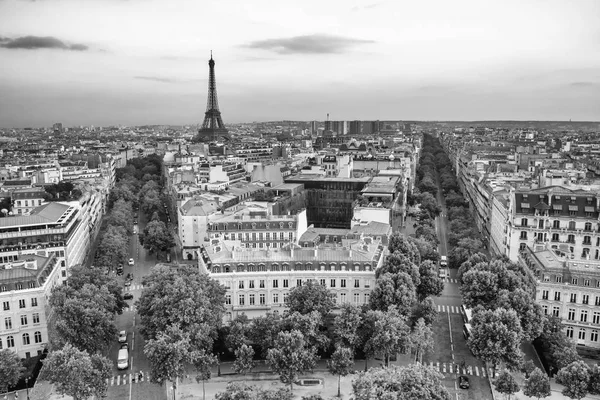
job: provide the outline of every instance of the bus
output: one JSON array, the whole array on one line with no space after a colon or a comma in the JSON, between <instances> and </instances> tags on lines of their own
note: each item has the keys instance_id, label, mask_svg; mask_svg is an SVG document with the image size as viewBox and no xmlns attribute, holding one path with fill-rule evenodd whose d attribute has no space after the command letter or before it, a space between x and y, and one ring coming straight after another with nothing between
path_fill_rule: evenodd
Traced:
<instances>
[{"instance_id":1,"label":"bus","mask_svg":"<svg viewBox=\"0 0 600 400\"><path fill-rule=\"evenodd\" d=\"M463 318L463 322L466 324L470 324L472 317L472 310L468 308L467 308L463 305L461 305L461 313Z\"/></svg>"}]
</instances>

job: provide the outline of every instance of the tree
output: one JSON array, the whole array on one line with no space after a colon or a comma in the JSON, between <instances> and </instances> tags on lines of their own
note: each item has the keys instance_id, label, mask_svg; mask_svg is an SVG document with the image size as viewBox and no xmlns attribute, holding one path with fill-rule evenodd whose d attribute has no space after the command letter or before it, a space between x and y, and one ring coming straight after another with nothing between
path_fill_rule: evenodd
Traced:
<instances>
[{"instance_id":1,"label":"tree","mask_svg":"<svg viewBox=\"0 0 600 400\"><path fill-rule=\"evenodd\" d=\"M206 380L210 379L211 375L211 366L217 363L217 357L212 354L209 354L205 349L201 349L192 351L190 355L191 360L196 370L196 381L198 382L202 381L203 391L203 400L205 400L205 384Z\"/></svg>"},{"instance_id":2,"label":"tree","mask_svg":"<svg viewBox=\"0 0 600 400\"><path fill-rule=\"evenodd\" d=\"M104 274L106 273L100 268L89 268L81 264L70 267L69 274L67 281L67 286L75 291L81 291L86 284L90 284L99 288L106 287L108 291L114 298L114 309L107 308L107 311L112 312L115 314L121 314L123 309L127 304L123 298L123 290L122 285L119 284L115 277Z\"/></svg>"},{"instance_id":3,"label":"tree","mask_svg":"<svg viewBox=\"0 0 600 400\"><path fill-rule=\"evenodd\" d=\"M457 268L472 255L480 251L483 247L482 242L477 239L473 239L469 237L466 237L459 240L457 246L452 249L449 255L449 260L451 268Z\"/></svg>"},{"instance_id":4,"label":"tree","mask_svg":"<svg viewBox=\"0 0 600 400\"><path fill-rule=\"evenodd\" d=\"M235 350L235 356L236 358L233 364L233 369L235 373L242 374L246 374L252 371L256 364L253 360L254 355L254 351L252 347L246 344L242 344L239 348Z\"/></svg>"},{"instance_id":5,"label":"tree","mask_svg":"<svg viewBox=\"0 0 600 400\"><path fill-rule=\"evenodd\" d=\"M551 394L551 388L549 379L547 375L538 368L535 368L530 374L528 379L526 379L523 388L523 393L527 396L531 397L535 397L539 400L541 398L549 397Z\"/></svg>"},{"instance_id":6,"label":"tree","mask_svg":"<svg viewBox=\"0 0 600 400\"><path fill-rule=\"evenodd\" d=\"M143 233L140 236L140 242L144 245L142 246L151 252L166 251L174 246L174 240L172 234L167 228L163 221L153 220L148 223L144 229Z\"/></svg>"},{"instance_id":7,"label":"tree","mask_svg":"<svg viewBox=\"0 0 600 400\"><path fill-rule=\"evenodd\" d=\"M378 278L385 273L396 274L400 272L406 273L412 280L414 285L417 286L420 284L420 278L419 267L407 256L398 251L386 257L385 261L381 267L376 270L376 278Z\"/></svg>"},{"instance_id":8,"label":"tree","mask_svg":"<svg viewBox=\"0 0 600 400\"><path fill-rule=\"evenodd\" d=\"M420 281L416 288L416 292L418 297L421 301L427 297L432 296L439 296L443 293L444 283L437 272L437 269L433 262L428 260L421 263L419 267Z\"/></svg>"},{"instance_id":9,"label":"tree","mask_svg":"<svg viewBox=\"0 0 600 400\"><path fill-rule=\"evenodd\" d=\"M290 313L297 312L301 314L308 314L314 311L318 311L322 317L326 317L335 305L333 298L333 294L323 285L314 280L308 280L307 282L300 286L295 287L289 292L288 303Z\"/></svg>"},{"instance_id":10,"label":"tree","mask_svg":"<svg viewBox=\"0 0 600 400\"><path fill-rule=\"evenodd\" d=\"M399 352L408 347L409 341L410 329L406 323L406 318L400 314L395 306L391 306L387 311L374 310L368 311L365 319L366 323L363 329L367 331L367 339L365 340L364 351L367 356L373 356L380 355L384 357L386 367L387 366L391 355Z\"/></svg>"},{"instance_id":11,"label":"tree","mask_svg":"<svg viewBox=\"0 0 600 400\"><path fill-rule=\"evenodd\" d=\"M419 265L421 261L419 250L416 245L405 236L399 233L394 233L390 238L388 244L388 249L391 254L398 253L403 255L409 259L413 264Z\"/></svg>"},{"instance_id":12,"label":"tree","mask_svg":"<svg viewBox=\"0 0 600 400\"><path fill-rule=\"evenodd\" d=\"M436 319L438 315L437 307L435 303L430 296L422 301L415 304L411 310L410 319L410 325L414 326L418 320L418 319L422 318L427 326L431 326Z\"/></svg>"},{"instance_id":13,"label":"tree","mask_svg":"<svg viewBox=\"0 0 600 400\"><path fill-rule=\"evenodd\" d=\"M8 392L9 387L16 386L20 377L25 371L17 354L9 349L0 350L0 393Z\"/></svg>"},{"instance_id":14,"label":"tree","mask_svg":"<svg viewBox=\"0 0 600 400\"><path fill-rule=\"evenodd\" d=\"M267 355L267 362L275 372L279 375L282 382L290 385L290 390L293 390L293 384L297 379L299 374L312 370L316 364L318 358L315 348L309 349L303 335L300 331L294 330L289 332L280 332L274 344L274 348L269 349Z\"/></svg>"},{"instance_id":15,"label":"tree","mask_svg":"<svg viewBox=\"0 0 600 400\"><path fill-rule=\"evenodd\" d=\"M421 262L428 260L433 262L434 264L438 262L440 258L440 256L436 248L436 244L435 243L420 237L408 237L409 241L413 243L417 248L420 254Z\"/></svg>"},{"instance_id":16,"label":"tree","mask_svg":"<svg viewBox=\"0 0 600 400\"><path fill-rule=\"evenodd\" d=\"M495 371L498 365L503 362L511 369L515 369L520 365L523 356L520 349L520 345L523 339L523 334L517 314L514 310L508 310L501 308L494 310L486 310L482 308L477 308L473 310L472 327L472 331L467 343L475 356L485 362L490 362L493 366Z\"/></svg>"},{"instance_id":17,"label":"tree","mask_svg":"<svg viewBox=\"0 0 600 400\"><path fill-rule=\"evenodd\" d=\"M151 376L151 381L160 385L167 381L172 382L174 392L177 388L177 380L181 378L185 375L185 364L191 362L189 338L179 327L171 325L163 332L159 332L156 338L148 340L144 347L144 353L150 362Z\"/></svg>"},{"instance_id":18,"label":"tree","mask_svg":"<svg viewBox=\"0 0 600 400\"><path fill-rule=\"evenodd\" d=\"M362 372L356 377L352 383L353 391L355 400L400 399L439 400L451 400L450 394L443 384L443 375L436 371L432 368L421 364L410 364L409 366L403 367L392 366L391 368L373 368L366 372Z\"/></svg>"},{"instance_id":19,"label":"tree","mask_svg":"<svg viewBox=\"0 0 600 400\"><path fill-rule=\"evenodd\" d=\"M163 206L163 202L158 191L154 189L151 189L143 193L140 194L140 199L141 205L140 207L144 214L149 217L155 212L162 211Z\"/></svg>"},{"instance_id":20,"label":"tree","mask_svg":"<svg viewBox=\"0 0 600 400\"><path fill-rule=\"evenodd\" d=\"M215 399L218 400L293 400L293 393L287 388L269 389L265 389L254 386L250 386L244 383L236 382L229 382L224 392L217 393Z\"/></svg>"},{"instance_id":21,"label":"tree","mask_svg":"<svg viewBox=\"0 0 600 400\"><path fill-rule=\"evenodd\" d=\"M226 338L226 343L227 347L234 350L245 344L249 343L248 337L250 333L251 328L251 324L249 318L244 314L240 314L231 321L229 325L229 331Z\"/></svg>"},{"instance_id":22,"label":"tree","mask_svg":"<svg viewBox=\"0 0 600 400\"><path fill-rule=\"evenodd\" d=\"M96 265L109 269L114 269L118 264L122 264L128 256L128 238L124 230L121 228L110 225L102 235L96 253Z\"/></svg>"},{"instance_id":23,"label":"tree","mask_svg":"<svg viewBox=\"0 0 600 400\"><path fill-rule=\"evenodd\" d=\"M590 379L590 372L588 366L582 361L576 361L561 369L559 371L556 377L556 382L565 386L562 392L562 394L570 398L579 400L586 396L588 392L588 387Z\"/></svg>"},{"instance_id":24,"label":"tree","mask_svg":"<svg viewBox=\"0 0 600 400\"><path fill-rule=\"evenodd\" d=\"M415 351L415 359L420 362L422 362L423 355L433 350L434 348L434 340L433 333L430 326L426 325L424 319L420 317L412 329L410 340L412 347Z\"/></svg>"},{"instance_id":25,"label":"tree","mask_svg":"<svg viewBox=\"0 0 600 400\"><path fill-rule=\"evenodd\" d=\"M97 354L90 355L85 352L79 350L67 343L61 350L57 350L50 353L44 362L41 377L54 384L59 393L68 395L72 397L76 400L81 400L86 399L92 396L99 398L105 395L107 388L107 379L112 375L112 364L108 359Z\"/></svg>"},{"instance_id":26,"label":"tree","mask_svg":"<svg viewBox=\"0 0 600 400\"><path fill-rule=\"evenodd\" d=\"M600 394L600 366L596 363L589 371L590 375L589 386L588 384L589 391L591 394L595 394L596 395Z\"/></svg>"},{"instance_id":27,"label":"tree","mask_svg":"<svg viewBox=\"0 0 600 400\"><path fill-rule=\"evenodd\" d=\"M143 280L144 287L140 299L136 302L142 325L141 332L147 338L156 338L160 332L164 332L170 325L175 325L188 335L194 349L209 348L217 334L217 329L221 325L224 312L225 290L218 282L199 272L196 266L184 266L174 269L164 266L156 266Z\"/></svg>"},{"instance_id":28,"label":"tree","mask_svg":"<svg viewBox=\"0 0 600 400\"><path fill-rule=\"evenodd\" d=\"M461 296L464 305L469 308L474 308L479 305L481 305L487 308L496 301L498 289L498 276L492 272L488 271L477 270L471 269L462 276L462 281L463 283L460 287Z\"/></svg>"},{"instance_id":29,"label":"tree","mask_svg":"<svg viewBox=\"0 0 600 400\"><path fill-rule=\"evenodd\" d=\"M338 376L338 392L337 396L340 397L341 395L340 386L341 376L346 376L351 372L351 368L354 364L353 355L353 351L349 348L345 347L337 346L335 352L331 355L331 359L327 363L328 369L331 374Z\"/></svg>"},{"instance_id":30,"label":"tree","mask_svg":"<svg viewBox=\"0 0 600 400\"><path fill-rule=\"evenodd\" d=\"M500 373L494 382L494 387L495 385L497 391L504 394L508 394L508 399L510 400L511 395L519 391L520 389L515 379L509 372L505 370Z\"/></svg>"},{"instance_id":31,"label":"tree","mask_svg":"<svg viewBox=\"0 0 600 400\"><path fill-rule=\"evenodd\" d=\"M340 313L335 317L333 327L333 335L336 343L343 347L347 347L355 351L358 346L359 346L361 339L359 330L362 322L362 310L358 306L348 303L341 305Z\"/></svg>"},{"instance_id":32,"label":"tree","mask_svg":"<svg viewBox=\"0 0 600 400\"><path fill-rule=\"evenodd\" d=\"M395 274L386 273L379 277L371 294L369 303L372 309L385 311L391 306L396 306L402 315L408 315L412 307L416 301L416 290L413 282L409 275L404 272L400 272Z\"/></svg>"},{"instance_id":33,"label":"tree","mask_svg":"<svg viewBox=\"0 0 600 400\"><path fill-rule=\"evenodd\" d=\"M330 341L325 332L324 328L323 319L320 313L316 311L314 311L309 314L304 315L297 312L291 313L285 316L280 323L280 329L283 331L291 331L296 330L302 332L304 338L308 346L314 347L318 349L324 350L328 348Z\"/></svg>"},{"instance_id":34,"label":"tree","mask_svg":"<svg viewBox=\"0 0 600 400\"><path fill-rule=\"evenodd\" d=\"M279 316L272 313L267 313L266 315L257 317L252 320L250 336L252 342L260 346L261 351L260 353L262 358L267 358L268 350L273 347L278 334L280 331L281 320Z\"/></svg>"}]
</instances>

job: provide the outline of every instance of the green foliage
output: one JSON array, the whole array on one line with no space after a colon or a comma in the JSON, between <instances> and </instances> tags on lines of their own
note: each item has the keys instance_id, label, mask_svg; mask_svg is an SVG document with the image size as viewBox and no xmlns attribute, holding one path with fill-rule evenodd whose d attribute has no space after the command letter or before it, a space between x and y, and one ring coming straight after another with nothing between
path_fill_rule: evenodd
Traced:
<instances>
[{"instance_id":1,"label":"green foliage","mask_svg":"<svg viewBox=\"0 0 600 400\"><path fill-rule=\"evenodd\" d=\"M16 386L21 376L25 371L25 369L16 353L9 349L0 350L0 393L3 393L7 392L9 387Z\"/></svg>"},{"instance_id":2,"label":"green foliage","mask_svg":"<svg viewBox=\"0 0 600 400\"><path fill-rule=\"evenodd\" d=\"M375 285L370 297L370 305L372 309L385 311L392 306L396 306L402 315L408 315L416 301L416 288L410 276L403 272L393 274L387 273L380 276Z\"/></svg>"},{"instance_id":3,"label":"green foliage","mask_svg":"<svg viewBox=\"0 0 600 400\"><path fill-rule=\"evenodd\" d=\"M398 253L398 255L403 255L409 259L413 264L419 265L421 261L421 256L417 247L413 242L403 235L399 233L394 233L390 238L388 244L388 249L391 254Z\"/></svg>"},{"instance_id":4,"label":"green foliage","mask_svg":"<svg viewBox=\"0 0 600 400\"><path fill-rule=\"evenodd\" d=\"M434 347L434 336L430 326L426 324L423 318L419 318L416 323L412 329L410 336L410 342L412 343L412 347L415 352L415 358L420 362L422 362L423 355L433 351Z\"/></svg>"},{"instance_id":5,"label":"green foliage","mask_svg":"<svg viewBox=\"0 0 600 400\"><path fill-rule=\"evenodd\" d=\"M297 312L294 312L287 315L282 319L279 326L282 331L292 331L296 330L302 332L304 338L309 346L324 350L328 348L330 340L325 333L323 319L318 311L314 311L309 314L304 315Z\"/></svg>"},{"instance_id":6,"label":"green foliage","mask_svg":"<svg viewBox=\"0 0 600 400\"><path fill-rule=\"evenodd\" d=\"M254 351L252 347L246 344L242 344L240 347L235 350L235 356L236 358L233 364L233 369L235 373L242 374L246 374L251 372L255 368L256 364L253 360L254 355Z\"/></svg>"},{"instance_id":7,"label":"green foliage","mask_svg":"<svg viewBox=\"0 0 600 400\"><path fill-rule=\"evenodd\" d=\"M369 358L378 355L385 357L386 366L390 356L401 351L410 344L410 329L406 322L406 318L399 313L398 309L394 306L390 306L387 311L373 310L368 311L365 317L362 329L365 338L364 351Z\"/></svg>"},{"instance_id":8,"label":"green foliage","mask_svg":"<svg viewBox=\"0 0 600 400\"><path fill-rule=\"evenodd\" d=\"M398 251L386 257L385 261L381 267L376 270L376 278L377 278L386 273L395 274L402 272L408 274L416 287L420 284L420 278L419 267L408 257Z\"/></svg>"},{"instance_id":9,"label":"green foliage","mask_svg":"<svg viewBox=\"0 0 600 400\"><path fill-rule=\"evenodd\" d=\"M472 333L467 342L476 357L485 362L490 362L495 368L501 363L505 363L510 369L514 370L518 368L522 361L523 355L520 349L520 345L523 339L523 334L517 314L514 310L508 310L501 308L494 310L486 310L482 308L477 308L473 310L472 327Z\"/></svg>"},{"instance_id":10,"label":"green foliage","mask_svg":"<svg viewBox=\"0 0 600 400\"><path fill-rule=\"evenodd\" d=\"M166 381L170 381L174 383L185 375L185 364L191 362L190 339L188 335L175 325L170 325L165 330L158 333L155 339L151 339L147 341L144 347L144 353L150 362L151 374L151 381L160 385Z\"/></svg>"},{"instance_id":11,"label":"green foliage","mask_svg":"<svg viewBox=\"0 0 600 400\"><path fill-rule=\"evenodd\" d=\"M354 396L354 400L406 399L433 400L451 400L449 392L442 383L443 376L432 368L419 364L412 364L405 367L373 368L366 372L361 372L352 383Z\"/></svg>"},{"instance_id":12,"label":"green foliage","mask_svg":"<svg viewBox=\"0 0 600 400\"><path fill-rule=\"evenodd\" d=\"M282 382L290 385L291 389L293 383L297 380L299 375L314 368L318 359L315 347L309 348L307 343L302 333L298 330L294 330L289 332L279 332L273 348L269 349L267 355L267 362L275 373L279 375Z\"/></svg>"},{"instance_id":13,"label":"green foliage","mask_svg":"<svg viewBox=\"0 0 600 400\"><path fill-rule=\"evenodd\" d=\"M68 395L72 397L76 400L83 400L93 396L100 398L105 395L107 388L107 379L112 375L112 366L110 361L101 355L95 354L90 355L85 352L79 350L67 343L61 350L51 352L46 359L41 374L41 378L47 380L54 385L58 392L64 395Z\"/></svg>"},{"instance_id":14,"label":"green foliage","mask_svg":"<svg viewBox=\"0 0 600 400\"><path fill-rule=\"evenodd\" d=\"M108 268L114 269L120 264L124 263L129 254L129 239L125 230L121 227L109 225L105 231L101 235L101 236L96 253L96 260L95 262L97 267Z\"/></svg>"},{"instance_id":15,"label":"green foliage","mask_svg":"<svg viewBox=\"0 0 600 400\"><path fill-rule=\"evenodd\" d=\"M150 274L143 279L144 289L139 300L136 302L142 325L141 332L147 338L156 338L159 332L163 332L171 325L178 327L189 336L194 348L208 348L216 336L217 330L221 323L224 310L225 296L225 289L216 281L203 274L199 273L197 267L185 265L176 269L163 266L157 266L153 268Z\"/></svg>"},{"instance_id":16,"label":"green foliage","mask_svg":"<svg viewBox=\"0 0 600 400\"><path fill-rule=\"evenodd\" d=\"M579 400L586 396L588 392L588 387L590 380L590 374L589 367L582 361L576 361L561 369L560 369L556 377L556 382L564 386L562 394L570 398Z\"/></svg>"},{"instance_id":17,"label":"green foliage","mask_svg":"<svg viewBox=\"0 0 600 400\"><path fill-rule=\"evenodd\" d=\"M347 347L355 351L361 343L360 329L363 315L361 308L355 305L348 303L341 305L340 312L334 319L333 331L334 341L339 345L343 347Z\"/></svg>"},{"instance_id":18,"label":"green foliage","mask_svg":"<svg viewBox=\"0 0 600 400\"><path fill-rule=\"evenodd\" d=\"M250 386L244 383L238 382L229 382L225 391L216 394L215 400L292 400L294 396L290 390L286 388L270 389L265 389L255 386Z\"/></svg>"},{"instance_id":19,"label":"green foliage","mask_svg":"<svg viewBox=\"0 0 600 400\"><path fill-rule=\"evenodd\" d=\"M142 234L140 234L140 242L144 245L142 246L151 252L166 251L173 247L175 244L172 234L166 226L164 222L157 220L153 220L148 222Z\"/></svg>"},{"instance_id":20,"label":"green foliage","mask_svg":"<svg viewBox=\"0 0 600 400\"><path fill-rule=\"evenodd\" d=\"M430 296L436 297L442 294L444 286L444 281L439 276L436 265L431 261L428 260L421 263L418 270L420 276L419 283L416 288L417 297L421 301Z\"/></svg>"},{"instance_id":21,"label":"green foliage","mask_svg":"<svg viewBox=\"0 0 600 400\"><path fill-rule=\"evenodd\" d=\"M523 387L523 391L524 395L531 397L535 397L539 400L541 398L549 397L551 394L551 388L549 379L547 375L538 368L536 368L530 373L529 378L526 379Z\"/></svg>"},{"instance_id":22,"label":"green foliage","mask_svg":"<svg viewBox=\"0 0 600 400\"><path fill-rule=\"evenodd\" d=\"M236 349L245 344L249 344L249 336L251 333L251 322L245 314L239 314L231 321L228 327L228 333L225 342L227 347L232 349Z\"/></svg>"},{"instance_id":23,"label":"green foliage","mask_svg":"<svg viewBox=\"0 0 600 400\"><path fill-rule=\"evenodd\" d=\"M590 393L596 395L600 394L600 367L597 363L590 369L589 374L590 372L590 378L588 388Z\"/></svg>"},{"instance_id":24,"label":"green foliage","mask_svg":"<svg viewBox=\"0 0 600 400\"><path fill-rule=\"evenodd\" d=\"M333 293L323 285L320 285L316 280L309 280L301 286L296 286L290 290L288 300L288 306L291 313L298 312L301 314L309 314L314 311L317 311L322 317L326 317L334 306Z\"/></svg>"},{"instance_id":25,"label":"green foliage","mask_svg":"<svg viewBox=\"0 0 600 400\"><path fill-rule=\"evenodd\" d=\"M437 307L432 298L428 297L422 301L415 304L411 311L410 318L410 322L411 326L414 326L418 320L422 318L427 326L431 326L438 316Z\"/></svg>"},{"instance_id":26,"label":"green foliage","mask_svg":"<svg viewBox=\"0 0 600 400\"><path fill-rule=\"evenodd\" d=\"M84 286L88 285L92 285L99 288L99 294L103 296L102 304L105 304L104 309L114 314L121 314L123 309L127 304L123 299L123 289L115 277L107 275L99 268L89 268L83 265L77 265L70 268L66 286L69 288L65 292L74 294L79 291L83 290ZM111 297L107 296L103 288L106 288Z\"/></svg>"},{"instance_id":27,"label":"green foliage","mask_svg":"<svg viewBox=\"0 0 600 400\"><path fill-rule=\"evenodd\" d=\"M507 370L501 372L495 380L494 385L497 391L504 394L508 395L509 400L511 395L519 391L520 389L515 379Z\"/></svg>"},{"instance_id":28,"label":"green foliage","mask_svg":"<svg viewBox=\"0 0 600 400\"><path fill-rule=\"evenodd\" d=\"M80 190L75 188L72 182L66 181L62 181L56 184L45 185L44 189L48 195L46 198L47 201L66 201L77 200L82 194Z\"/></svg>"},{"instance_id":29,"label":"green foliage","mask_svg":"<svg viewBox=\"0 0 600 400\"><path fill-rule=\"evenodd\" d=\"M329 372L333 375L338 375L338 391L337 396L340 397L340 382L341 376L345 376L351 373L354 364L353 355L353 350L349 348L345 347L337 346L336 349L332 355L330 360L328 360L327 365Z\"/></svg>"},{"instance_id":30,"label":"green foliage","mask_svg":"<svg viewBox=\"0 0 600 400\"><path fill-rule=\"evenodd\" d=\"M267 313L266 315L255 318L252 321L250 336L252 342L260 347L261 351L260 353L262 358L267 358L268 350L273 347L278 335L280 331L281 319L279 316L272 313Z\"/></svg>"}]
</instances>

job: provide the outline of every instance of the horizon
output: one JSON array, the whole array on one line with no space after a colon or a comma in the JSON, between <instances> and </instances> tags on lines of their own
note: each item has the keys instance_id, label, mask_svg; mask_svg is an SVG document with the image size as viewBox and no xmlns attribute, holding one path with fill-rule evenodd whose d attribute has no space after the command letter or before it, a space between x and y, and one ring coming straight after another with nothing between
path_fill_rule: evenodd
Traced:
<instances>
[{"instance_id":1,"label":"horizon","mask_svg":"<svg viewBox=\"0 0 600 400\"><path fill-rule=\"evenodd\" d=\"M269 120L322 121L329 112L331 120L385 120L382 116L396 114L404 121L600 121L600 1L582 0L574 3L557 0L512 0L484 4L475 0L409 2L292 0L283 4L262 0L236 7L221 2L196 2L192 0L86 0L48 0L42 1L0 0L0 93L0 126L20 127L47 126L60 121L66 126L106 126L175 125L164 121L187 121L186 125L202 124L206 107L209 57L212 49L220 109L225 125Z\"/></svg>"}]
</instances>

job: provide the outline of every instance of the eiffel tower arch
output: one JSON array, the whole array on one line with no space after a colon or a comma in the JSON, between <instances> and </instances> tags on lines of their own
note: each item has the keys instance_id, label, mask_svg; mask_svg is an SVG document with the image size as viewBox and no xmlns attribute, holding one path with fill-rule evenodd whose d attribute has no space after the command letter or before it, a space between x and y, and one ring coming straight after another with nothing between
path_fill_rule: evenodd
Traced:
<instances>
[{"instance_id":1,"label":"eiffel tower arch","mask_svg":"<svg viewBox=\"0 0 600 400\"><path fill-rule=\"evenodd\" d=\"M212 57L212 50L209 62L209 72L208 95L207 105L204 120L202 126L194 139L195 142L206 142L227 141L231 140L229 133L222 120L218 104L215 74L215 63Z\"/></svg>"}]
</instances>

